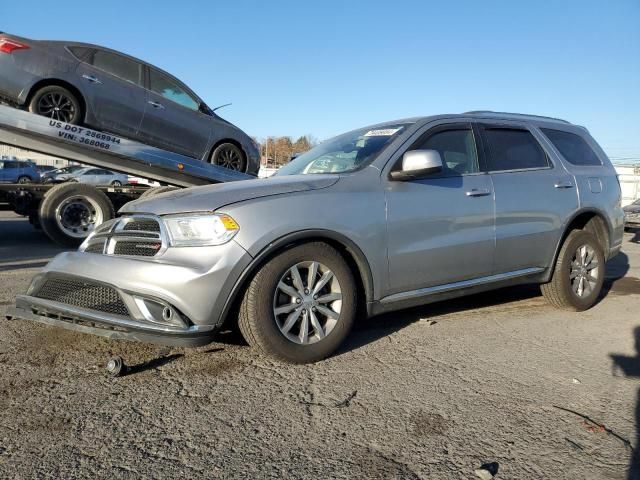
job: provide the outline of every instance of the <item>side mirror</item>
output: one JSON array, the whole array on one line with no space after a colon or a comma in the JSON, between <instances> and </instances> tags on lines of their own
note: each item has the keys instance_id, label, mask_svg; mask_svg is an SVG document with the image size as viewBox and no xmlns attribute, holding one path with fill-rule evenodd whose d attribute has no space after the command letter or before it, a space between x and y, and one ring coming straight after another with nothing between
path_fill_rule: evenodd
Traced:
<instances>
[{"instance_id":1,"label":"side mirror","mask_svg":"<svg viewBox=\"0 0 640 480\"><path fill-rule=\"evenodd\" d=\"M442 172L443 164L439 152L435 150L415 150L404 153L402 160L402 169L391 172L390 176L392 180L401 181L406 181L419 179L438 172Z\"/></svg>"}]
</instances>

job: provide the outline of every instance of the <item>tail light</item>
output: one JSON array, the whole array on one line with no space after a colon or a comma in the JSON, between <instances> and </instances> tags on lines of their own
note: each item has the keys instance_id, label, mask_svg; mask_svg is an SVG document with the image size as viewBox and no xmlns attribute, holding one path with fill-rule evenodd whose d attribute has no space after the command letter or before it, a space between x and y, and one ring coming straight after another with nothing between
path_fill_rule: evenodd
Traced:
<instances>
[{"instance_id":1,"label":"tail light","mask_svg":"<svg viewBox=\"0 0 640 480\"><path fill-rule=\"evenodd\" d=\"M6 38L0 38L0 52L10 54L17 50L30 49L29 45L24 44L12 39L4 37Z\"/></svg>"}]
</instances>

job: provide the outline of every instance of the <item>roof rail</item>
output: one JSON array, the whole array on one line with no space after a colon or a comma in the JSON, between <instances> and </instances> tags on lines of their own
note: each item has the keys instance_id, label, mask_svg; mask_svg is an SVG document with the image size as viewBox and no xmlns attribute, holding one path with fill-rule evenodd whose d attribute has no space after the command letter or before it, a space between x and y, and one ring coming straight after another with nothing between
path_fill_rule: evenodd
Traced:
<instances>
[{"instance_id":1,"label":"roof rail","mask_svg":"<svg viewBox=\"0 0 640 480\"><path fill-rule=\"evenodd\" d=\"M464 114L488 114L501 116L499 115L505 115L517 117L526 117L542 119L551 120L567 124L571 124L568 121L561 119L553 117L537 115L529 114L524 114L508 112L499 112L487 110L476 110L464 112Z\"/></svg>"}]
</instances>

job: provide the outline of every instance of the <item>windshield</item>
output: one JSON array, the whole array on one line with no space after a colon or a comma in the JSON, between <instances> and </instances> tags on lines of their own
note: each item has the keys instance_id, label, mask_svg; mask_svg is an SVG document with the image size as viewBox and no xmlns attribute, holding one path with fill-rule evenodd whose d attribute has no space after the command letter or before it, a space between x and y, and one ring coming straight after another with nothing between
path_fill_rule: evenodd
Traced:
<instances>
[{"instance_id":1,"label":"windshield","mask_svg":"<svg viewBox=\"0 0 640 480\"><path fill-rule=\"evenodd\" d=\"M351 172L371 162L380 151L394 138L410 124L397 124L376 128L366 128L346 133L328 140L296 158L276 172L274 175L318 174L329 173L340 173Z\"/></svg>"}]
</instances>

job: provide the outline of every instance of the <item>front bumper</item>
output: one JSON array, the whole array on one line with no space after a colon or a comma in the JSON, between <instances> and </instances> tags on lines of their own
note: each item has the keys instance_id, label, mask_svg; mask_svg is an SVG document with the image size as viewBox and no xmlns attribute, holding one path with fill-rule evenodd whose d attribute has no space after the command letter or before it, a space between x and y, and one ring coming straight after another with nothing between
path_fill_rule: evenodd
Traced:
<instances>
[{"instance_id":1,"label":"front bumper","mask_svg":"<svg viewBox=\"0 0 640 480\"><path fill-rule=\"evenodd\" d=\"M624 223L625 227L640 227L640 213L626 213L625 211Z\"/></svg>"},{"instance_id":2,"label":"front bumper","mask_svg":"<svg viewBox=\"0 0 640 480\"><path fill-rule=\"evenodd\" d=\"M149 259L78 252L59 253L33 280L26 295L18 295L15 307L8 312L7 317L19 318L116 339L124 339L170 345L195 346L209 343L213 335L222 323L224 306L236 281L251 259L250 255L233 240L224 245L213 247L194 247L170 248L157 258ZM156 313L151 314L150 302L157 307L167 306L175 313L171 322Z\"/></svg>"},{"instance_id":3,"label":"front bumper","mask_svg":"<svg viewBox=\"0 0 640 480\"><path fill-rule=\"evenodd\" d=\"M79 332L102 336L112 339L119 339L164 345L194 347L204 345L211 342L214 326L193 326L181 329L151 325L145 325L129 319L115 317L88 310L24 295L19 295L16 300L16 307L9 308L6 315L8 319L24 319Z\"/></svg>"}]
</instances>

